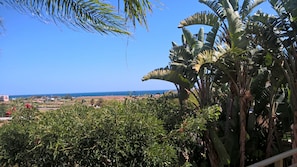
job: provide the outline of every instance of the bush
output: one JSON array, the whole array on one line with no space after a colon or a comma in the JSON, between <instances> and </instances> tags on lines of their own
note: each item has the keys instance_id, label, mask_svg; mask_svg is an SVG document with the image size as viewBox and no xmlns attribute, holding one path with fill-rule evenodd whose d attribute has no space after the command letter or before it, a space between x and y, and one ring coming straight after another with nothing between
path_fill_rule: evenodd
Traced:
<instances>
[{"instance_id":1,"label":"bush","mask_svg":"<svg viewBox=\"0 0 297 167\"><path fill-rule=\"evenodd\" d=\"M176 151L166 140L166 132L163 127L163 122L151 113L143 110L148 109L141 103L136 101L129 103L117 103L97 109L83 105L66 106L54 111L49 111L44 113L40 113L35 119L30 119L30 123L25 124L21 121L13 121L6 125L0 128L0 146L1 150L0 157L0 165L3 166L66 166L174 166L176 163ZM11 143L11 140L18 143Z\"/></svg>"}]
</instances>

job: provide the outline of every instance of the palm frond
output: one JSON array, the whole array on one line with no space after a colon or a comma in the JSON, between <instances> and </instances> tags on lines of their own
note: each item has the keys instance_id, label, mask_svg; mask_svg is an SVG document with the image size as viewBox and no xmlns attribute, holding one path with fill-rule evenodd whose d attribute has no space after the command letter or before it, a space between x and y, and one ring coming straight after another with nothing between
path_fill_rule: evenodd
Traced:
<instances>
[{"instance_id":1,"label":"palm frond","mask_svg":"<svg viewBox=\"0 0 297 167\"><path fill-rule=\"evenodd\" d=\"M202 52L198 54L198 55L195 60L195 64L193 65L193 69L198 73L203 65L211 63L215 63L219 58L222 54L218 54L214 51L212 50L206 50Z\"/></svg>"},{"instance_id":2,"label":"palm frond","mask_svg":"<svg viewBox=\"0 0 297 167\"><path fill-rule=\"evenodd\" d=\"M226 11L226 14L228 22L228 29L231 41L231 47L239 46L243 41L242 40L242 34L244 33L243 28L243 23L238 12L234 10L231 4L227 1L225 3L225 0L223 4Z\"/></svg>"},{"instance_id":3,"label":"palm frond","mask_svg":"<svg viewBox=\"0 0 297 167\"><path fill-rule=\"evenodd\" d=\"M238 2L239 4L238 0L229 0L230 3L235 11L238 11L239 7L239 6Z\"/></svg>"},{"instance_id":4,"label":"palm frond","mask_svg":"<svg viewBox=\"0 0 297 167\"><path fill-rule=\"evenodd\" d=\"M204 38L204 31L203 27L201 27L198 34L197 35L197 41L194 47L194 51L192 53L196 56L200 51L201 53L202 48L203 48L205 43Z\"/></svg>"},{"instance_id":5,"label":"palm frond","mask_svg":"<svg viewBox=\"0 0 297 167\"><path fill-rule=\"evenodd\" d=\"M282 16L287 13L285 8L284 5L284 1L280 0L269 0L269 1L273 8L278 14L280 16Z\"/></svg>"},{"instance_id":6,"label":"palm frond","mask_svg":"<svg viewBox=\"0 0 297 167\"><path fill-rule=\"evenodd\" d=\"M166 81L171 82L175 84L177 84L187 88L191 87L192 84L178 72L165 68L160 68L155 70L154 70L150 72L142 78L142 81L145 81L151 79L157 79Z\"/></svg>"},{"instance_id":7,"label":"palm frond","mask_svg":"<svg viewBox=\"0 0 297 167\"><path fill-rule=\"evenodd\" d=\"M171 61L172 62L176 62L181 63L181 62L185 63L190 59L192 59L192 56L190 52L185 46L181 45L182 46L175 46L170 49L170 52L169 57Z\"/></svg>"},{"instance_id":8,"label":"palm frond","mask_svg":"<svg viewBox=\"0 0 297 167\"><path fill-rule=\"evenodd\" d=\"M207 34L206 39L206 41L202 50L208 50L213 49L217 35L218 31L220 27L220 24L218 23L217 22Z\"/></svg>"},{"instance_id":9,"label":"palm frond","mask_svg":"<svg viewBox=\"0 0 297 167\"><path fill-rule=\"evenodd\" d=\"M126 14L127 18L131 20L134 26L136 26L136 22L143 24L147 27L146 14L150 12L152 12L152 5L149 0L124 0L124 10Z\"/></svg>"},{"instance_id":10,"label":"palm frond","mask_svg":"<svg viewBox=\"0 0 297 167\"><path fill-rule=\"evenodd\" d=\"M181 28L187 26L200 24L202 25L213 26L218 22L219 18L218 16L212 13L206 12L198 12L200 13L195 13L195 14L183 20L179 23L178 28Z\"/></svg>"},{"instance_id":11,"label":"palm frond","mask_svg":"<svg viewBox=\"0 0 297 167\"><path fill-rule=\"evenodd\" d=\"M190 49L194 47L193 46L197 44L197 40L196 40L191 32L185 28L181 29L183 30L183 36L185 39L184 38L186 45L190 47Z\"/></svg>"},{"instance_id":12,"label":"palm frond","mask_svg":"<svg viewBox=\"0 0 297 167\"><path fill-rule=\"evenodd\" d=\"M21 12L22 13L32 15L37 18L47 22L49 21L57 23L57 22L62 23L72 28L80 28L87 31L92 32L98 32L102 34L112 33L117 34L129 34L125 27L124 18L118 15L113 6L109 4L99 0L87 0L89 1L81 0L17 0L19 1L11 0L2 0L3 4L11 7Z\"/></svg>"},{"instance_id":13,"label":"palm frond","mask_svg":"<svg viewBox=\"0 0 297 167\"><path fill-rule=\"evenodd\" d=\"M223 7L222 4L217 1L211 0L200 0L198 1L206 5L211 9L212 9L213 12L216 13L216 14L222 21L226 16L226 12Z\"/></svg>"},{"instance_id":14,"label":"palm frond","mask_svg":"<svg viewBox=\"0 0 297 167\"><path fill-rule=\"evenodd\" d=\"M277 22L278 19L273 16L261 12L257 12L256 14L251 17L250 16L251 21L247 22L246 32L247 34L251 34L250 37L251 42L255 42L254 43L255 46L261 44L261 45L264 49L268 49L274 52L278 52L281 47L281 43L280 43L278 34L275 31L275 30L271 24L276 24L273 22Z\"/></svg>"},{"instance_id":15,"label":"palm frond","mask_svg":"<svg viewBox=\"0 0 297 167\"><path fill-rule=\"evenodd\" d=\"M247 18L245 17L248 16L253 9L260 4L266 0L244 0L242 7L240 11L240 15L242 16L242 20L243 19Z\"/></svg>"},{"instance_id":16,"label":"palm frond","mask_svg":"<svg viewBox=\"0 0 297 167\"><path fill-rule=\"evenodd\" d=\"M284 1L280 0L269 0L270 3L274 9L278 14L281 18L284 17L290 17L290 21L295 22L297 21L297 1L293 0L288 0ZM290 13L289 15L287 14Z\"/></svg>"},{"instance_id":17,"label":"palm frond","mask_svg":"<svg viewBox=\"0 0 297 167\"><path fill-rule=\"evenodd\" d=\"M288 12L290 13L292 18L291 17L291 21L296 22L297 20L297 1L293 0L287 0L285 3L285 7Z\"/></svg>"},{"instance_id":18,"label":"palm frond","mask_svg":"<svg viewBox=\"0 0 297 167\"><path fill-rule=\"evenodd\" d=\"M198 41L204 42L204 29L202 26L199 30L198 35L197 33L197 37Z\"/></svg>"}]
</instances>

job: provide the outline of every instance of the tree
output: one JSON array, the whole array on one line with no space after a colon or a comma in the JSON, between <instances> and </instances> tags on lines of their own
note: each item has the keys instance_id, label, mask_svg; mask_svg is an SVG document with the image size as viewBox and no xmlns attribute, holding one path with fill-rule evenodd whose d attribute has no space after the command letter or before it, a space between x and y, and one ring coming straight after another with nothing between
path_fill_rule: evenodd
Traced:
<instances>
[{"instance_id":1,"label":"tree","mask_svg":"<svg viewBox=\"0 0 297 167\"><path fill-rule=\"evenodd\" d=\"M260 12L255 16L253 18L253 27L254 41L258 46L263 48L271 58L271 62L278 65L280 67L279 70L282 76L286 78L286 83L289 88L289 102L293 112L293 126L292 149L297 147L297 93L297 77L296 60L297 54L296 50L297 48L296 44L297 30L297 9L297 2L293 0L284 1L278 0L268 0L277 14L276 16L265 14ZM293 163L297 163L297 154L293 156Z\"/></svg>"},{"instance_id":2,"label":"tree","mask_svg":"<svg viewBox=\"0 0 297 167\"><path fill-rule=\"evenodd\" d=\"M198 41L187 29L183 29L182 42L184 43L180 46L174 42L172 42L172 48L170 51L169 59L170 57L170 63L169 67L162 68L156 69L150 72L142 78L142 82L151 79L158 79L171 82L176 86L178 93L179 101L182 109L186 99L189 97L188 92L194 85L197 80L197 74L193 69L193 65L196 58L198 52L199 52L203 45L201 40L204 36L203 29L200 30L199 35Z\"/></svg>"},{"instance_id":3,"label":"tree","mask_svg":"<svg viewBox=\"0 0 297 167\"><path fill-rule=\"evenodd\" d=\"M207 44L204 40L204 31L202 27L198 33L194 35L185 28L183 28L182 41L182 45L178 45L174 42L172 42L173 47L170 51L170 63L168 67L164 68L160 68L152 71L143 77L143 81L151 79L158 79L171 82L176 85L179 97L183 117L189 117L184 120L185 124L192 121L197 122L202 121L199 119L195 118L205 114L210 114L213 108L218 108L213 104L218 104L214 99L213 92L214 84L212 84L213 79L212 70L212 66L211 64L218 60L218 51L206 50L206 48L210 48L214 39L207 37ZM230 158L214 130L214 126L210 123L212 120L207 120L207 128L198 131L192 130L188 137L196 135L204 141L207 152L207 156L212 166L228 165ZM182 153L186 161L197 161L191 159L188 151L181 152ZM187 101L195 106L192 112L186 112L188 107L185 105ZM190 128L197 129L203 128L198 125L198 127L192 127ZM182 130L185 127L181 127ZM203 133L199 134L196 133Z\"/></svg>"},{"instance_id":4,"label":"tree","mask_svg":"<svg viewBox=\"0 0 297 167\"><path fill-rule=\"evenodd\" d=\"M254 8L265 0L252 1L246 0L243 1L241 8L239 8L239 0L233 0L232 1L226 0L217 1L207 0L200 0L200 2L208 6L214 13L199 12L187 18L180 23L179 27L182 27L196 24L213 26L211 33L213 38L217 38L218 41L215 46L208 48L216 50L220 47L224 49L220 63L216 63L217 66L225 76L227 76L231 91L235 97L239 98L240 114L240 164L241 167L245 166L245 147L247 134L246 131L246 116L250 107L251 97L249 88L252 76L252 73L249 72L252 67L251 56L256 53L257 48L249 46L244 27L247 22L247 17ZM217 31L221 27L222 31ZM221 32L221 34L217 33Z\"/></svg>"},{"instance_id":5,"label":"tree","mask_svg":"<svg viewBox=\"0 0 297 167\"><path fill-rule=\"evenodd\" d=\"M80 28L87 31L92 32L98 32L102 34L106 34L110 33L117 34L129 34L129 33L126 27L127 20L131 20L135 28L137 22L140 24L147 26L146 15L147 13L152 11L152 3L148 0L135 1L133 0L124 0L124 12L127 16L123 17L120 12L120 7L117 12L114 6L108 3L103 0L61 0L22 0L18 1L12 0L3 0L0 5L6 5L11 7L23 13L31 14L35 17L44 21L52 21L55 23L62 23L72 28ZM118 1L118 5L120 5L120 1Z\"/></svg>"}]
</instances>

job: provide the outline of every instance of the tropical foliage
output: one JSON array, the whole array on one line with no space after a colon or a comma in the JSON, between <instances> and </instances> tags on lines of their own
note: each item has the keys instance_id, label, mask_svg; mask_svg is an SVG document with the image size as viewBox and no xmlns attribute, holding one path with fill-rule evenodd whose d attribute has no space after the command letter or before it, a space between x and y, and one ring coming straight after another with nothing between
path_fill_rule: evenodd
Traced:
<instances>
[{"instance_id":1,"label":"tropical foliage","mask_svg":"<svg viewBox=\"0 0 297 167\"><path fill-rule=\"evenodd\" d=\"M169 93L158 98L152 97L128 100L121 102L106 103L98 109L81 103L69 106L64 106L57 110L44 112L39 112L35 107L30 104L25 104L21 103L15 104L16 110L13 115L12 121L3 125L0 129L0 162L1 166L181 166L191 164L208 164L207 158L199 154L207 154L202 141L203 135L207 130L209 123L214 122L219 119L221 111L221 107L216 105L203 110L200 110L195 113L196 117L183 115L180 114L180 109L176 102L174 93ZM212 136L217 137L216 133L211 133Z\"/></svg>"},{"instance_id":2,"label":"tropical foliage","mask_svg":"<svg viewBox=\"0 0 297 167\"><path fill-rule=\"evenodd\" d=\"M296 89L295 77L297 73L295 67L296 34L295 30L296 22L296 2L290 1L268 1L279 15L273 16L259 12L255 15L250 15L251 11L265 0L252 1L246 0L240 5L239 1L228 0L216 1L200 0L200 2L209 7L212 12L199 12L181 21L178 27L183 28L183 35L186 26L197 25L204 25L212 27L203 41L199 34L191 37L204 47L196 52L188 52L192 61L189 66L187 61L180 61L181 67L187 67L188 73L194 73L194 79L190 80L184 72L178 73L194 83L189 91L194 96L197 102L193 103L201 108L218 103L223 109L220 119L209 127L215 127L218 136L229 156L225 162L224 157L218 154L224 150L217 147L208 147L208 157L212 166L228 165L235 166L245 166L289 149L290 139L295 147L295 136L288 136L291 124L296 124L292 116L296 114L294 107L296 103L294 93ZM153 76L154 71L143 77L146 79L164 79ZM170 65L167 69L174 70L175 63L170 57ZM184 39L182 47L192 46L190 40L185 44ZM182 58L176 60L185 60L182 52L176 54ZM297 130L293 129L293 135L297 134ZM210 132L203 135L207 138ZM191 97L187 100L193 102ZM222 158L217 162L218 157Z\"/></svg>"},{"instance_id":3,"label":"tropical foliage","mask_svg":"<svg viewBox=\"0 0 297 167\"><path fill-rule=\"evenodd\" d=\"M4 166L32 166L41 164L45 166L185 166L246 166L293 148L297 147L297 71L296 67L297 3L293 0L269 0L268 2L276 12L276 16L259 11L252 16L250 12L265 0L244 1L232 0L200 0L200 2L209 7L210 11L199 12L181 21L179 27L182 31L181 46L173 41L169 56L169 65L152 71L145 75L142 80L158 79L171 82L176 86L177 92L169 92L159 97L150 97L106 104L100 102L100 108L89 107L84 104L64 107L52 112L41 113L31 105L18 105L12 121L0 128L0 163ZM193 25L201 25L197 34L193 34L186 28ZM204 33L203 26L211 26L210 32ZM284 165L289 166L292 162L285 159ZM297 162L296 154L293 158L293 162ZM142 17L133 19L140 21Z\"/></svg>"},{"instance_id":4,"label":"tropical foliage","mask_svg":"<svg viewBox=\"0 0 297 167\"><path fill-rule=\"evenodd\" d=\"M116 8L116 6L102 0L86 0L43 0L39 1L35 0L22 0L18 1L12 0L2 0L0 4L1 5L9 6L23 13L29 14L45 22L62 23L72 28L81 28L88 31L93 32L98 32L104 34L110 33L119 34L129 34L129 31L127 29L127 21L131 21L134 26L138 23L147 26L147 22L146 17L147 13L152 11L152 3L148 0L135 1L133 0L123 0L124 8L124 17L120 11L121 7ZM118 7L120 5L120 1L118 1Z\"/></svg>"}]
</instances>

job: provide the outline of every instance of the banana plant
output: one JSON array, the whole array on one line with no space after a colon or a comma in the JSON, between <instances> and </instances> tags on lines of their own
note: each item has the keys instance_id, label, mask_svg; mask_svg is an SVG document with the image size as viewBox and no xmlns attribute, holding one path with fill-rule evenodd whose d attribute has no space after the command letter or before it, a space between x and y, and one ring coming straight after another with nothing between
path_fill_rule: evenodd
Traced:
<instances>
[{"instance_id":1,"label":"banana plant","mask_svg":"<svg viewBox=\"0 0 297 167\"><path fill-rule=\"evenodd\" d=\"M222 56L221 63L216 63L217 67L221 70L220 72L227 77L228 84L235 97L239 98L240 114L240 140L239 138L240 148L239 152L240 156L240 165L241 167L245 166L245 146L247 133L246 130L247 123L246 122L247 113L250 107L250 103L252 100L249 88L252 76L249 69L253 67L251 58L257 51L255 47L249 45L245 31L246 23L251 11L258 5L265 0L258 0L254 1L244 0L240 9L239 0L221 0L217 1L211 0L201 0L199 1L209 7L212 11L212 13L201 12L193 15L185 19L181 22L179 27L183 27L198 24L212 26L211 34L213 34L213 38L208 41L209 44L214 44L213 48L212 46L207 48L217 50L217 47L228 48L228 51Z\"/></svg>"},{"instance_id":2,"label":"banana plant","mask_svg":"<svg viewBox=\"0 0 297 167\"><path fill-rule=\"evenodd\" d=\"M177 90L178 94L179 102L181 107L183 106L184 100L188 98L188 95L186 90L191 88L192 87L192 83L190 81L177 71L170 69L167 66L166 68L162 68L156 69L152 71L145 75L142 79L142 81L144 81L152 79L156 79L170 82L174 84Z\"/></svg>"},{"instance_id":3,"label":"banana plant","mask_svg":"<svg viewBox=\"0 0 297 167\"><path fill-rule=\"evenodd\" d=\"M271 55L273 63L277 64L281 67L280 70L282 74L285 78L289 89L289 104L292 109L293 113L292 115L293 119L292 123L293 125L292 148L297 148L297 105L297 76L296 59L297 55L296 50L297 38L297 2L293 0L284 1L278 0L269 0L269 2L277 14L278 15L274 16L259 12L256 16L253 17L253 23L252 27L255 27L255 29L251 29L254 35L255 39L253 42L264 49ZM297 153L293 157L293 163L297 163Z\"/></svg>"},{"instance_id":4,"label":"banana plant","mask_svg":"<svg viewBox=\"0 0 297 167\"><path fill-rule=\"evenodd\" d=\"M165 68L159 68L154 70L150 72L142 78L142 82L151 79L158 79L166 81L171 82L176 86L179 96L179 101L182 108L185 103L186 99L188 99L189 95L188 90L192 89L197 80L197 74L193 67L196 63L196 57L203 47L204 37L204 32L201 28L199 32L197 38L189 31L183 27L182 44L183 45L179 45L172 41L172 47L170 51L169 57L170 61L169 66Z\"/></svg>"}]
</instances>

